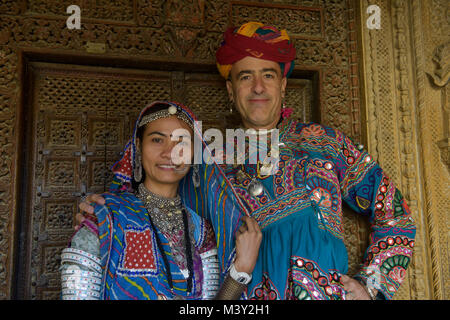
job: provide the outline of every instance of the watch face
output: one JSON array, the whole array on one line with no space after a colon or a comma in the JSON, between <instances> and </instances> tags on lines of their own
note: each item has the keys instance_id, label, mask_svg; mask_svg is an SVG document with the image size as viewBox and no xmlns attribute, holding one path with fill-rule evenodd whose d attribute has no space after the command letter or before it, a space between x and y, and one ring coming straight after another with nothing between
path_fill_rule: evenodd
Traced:
<instances>
[{"instance_id":1,"label":"watch face","mask_svg":"<svg viewBox=\"0 0 450 320\"><path fill-rule=\"evenodd\" d=\"M246 278L244 277L239 277L237 280L238 282L242 284L246 282Z\"/></svg>"}]
</instances>

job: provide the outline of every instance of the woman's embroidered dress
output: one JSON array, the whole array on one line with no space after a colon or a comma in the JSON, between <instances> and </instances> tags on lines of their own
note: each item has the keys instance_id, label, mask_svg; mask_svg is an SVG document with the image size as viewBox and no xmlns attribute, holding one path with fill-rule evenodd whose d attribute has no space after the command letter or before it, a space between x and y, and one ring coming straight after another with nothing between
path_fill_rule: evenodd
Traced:
<instances>
[{"instance_id":1,"label":"woman's embroidered dress","mask_svg":"<svg viewBox=\"0 0 450 320\"><path fill-rule=\"evenodd\" d=\"M125 192L113 194L104 194L105 205L95 205L95 211L98 221L98 228L100 244L100 255L103 268L104 281L103 299L125 300L129 299L138 300L147 299L151 300L180 298L187 299L200 299L202 295L202 286L204 278L201 255L215 249L214 234L208 223L193 211L187 208L191 234L195 242L193 255L194 271L192 291L187 293L187 271L185 266L178 266L173 257L169 241L178 242L177 237L184 238L184 236L164 233L159 230L154 230L149 221L146 206L133 194ZM169 287L167 274L162 257L156 242L156 234L160 237L163 249L168 259L173 281L173 291Z\"/></svg>"}]
</instances>

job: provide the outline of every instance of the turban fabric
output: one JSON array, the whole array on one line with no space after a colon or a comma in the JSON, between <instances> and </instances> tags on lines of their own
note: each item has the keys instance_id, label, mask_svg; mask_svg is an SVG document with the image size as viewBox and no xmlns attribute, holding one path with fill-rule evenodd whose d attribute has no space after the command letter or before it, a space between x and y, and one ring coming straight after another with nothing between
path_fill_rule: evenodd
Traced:
<instances>
[{"instance_id":1,"label":"turban fabric","mask_svg":"<svg viewBox=\"0 0 450 320\"><path fill-rule=\"evenodd\" d=\"M281 72L284 77L288 77L292 71L294 66L294 60L296 56L296 51L287 34L286 30L279 31L275 28L270 26L265 26L261 23L255 22L249 22L238 28L229 28L224 35L224 40L216 53L217 66L220 73L225 79L228 79L232 64L248 56L276 62L280 64Z\"/></svg>"}]
</instances>

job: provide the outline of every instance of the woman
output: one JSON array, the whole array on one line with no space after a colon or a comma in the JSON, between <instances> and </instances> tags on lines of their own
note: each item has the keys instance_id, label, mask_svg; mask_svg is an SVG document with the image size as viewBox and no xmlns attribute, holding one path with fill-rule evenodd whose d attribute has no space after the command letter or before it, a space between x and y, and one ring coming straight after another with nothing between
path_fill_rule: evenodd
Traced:
<instances>
[{"instance_id":1,"label":"woman","mask_svg":"<svg viewBox=\"0 0 450 320\"><path fill-rule=\"evenodd\" d=\"M182 201L179 195L179 184L183 180L183 190L195 190L199 185L198 172L189 165L174 159L175 154L188 159L193 154L192 137L194 133L194 118L192 112L182 105L169 102L155 102L143 109L137 120L133 137L127 145L123 157L114 167L116 186L122 188L104 196L106 203L95 207L95 224L86 219L71 241L71 246L62 252L62 299L210 299L238 299L246 286L236 280L243 274L251 274L255 264L262 235L257 222L247 216L242 219L244 223L236 234L236 257L230 269L231 276L227 274L219 291L218 286L220 275L214 231L207 222Z\"/></svg>"}]
</instances>

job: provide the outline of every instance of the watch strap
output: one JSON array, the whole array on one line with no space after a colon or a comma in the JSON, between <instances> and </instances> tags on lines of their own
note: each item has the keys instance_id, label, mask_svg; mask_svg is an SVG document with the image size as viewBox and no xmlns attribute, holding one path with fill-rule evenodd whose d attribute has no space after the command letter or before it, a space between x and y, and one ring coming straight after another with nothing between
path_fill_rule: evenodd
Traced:
<instances>
[{"instance_id":1,"label":"watch strap","mask_svg":"<svg viewBox=\"0 0 450 320\"><path fill-rule=\"evenodd\" d=\"M230 271L229 273L231 278L240 283L246 285L250 282L252 278L251 274L250 274L243 272L238 272L235 267L234 262L231 266Z\"/></svg>"}]
</instances>

